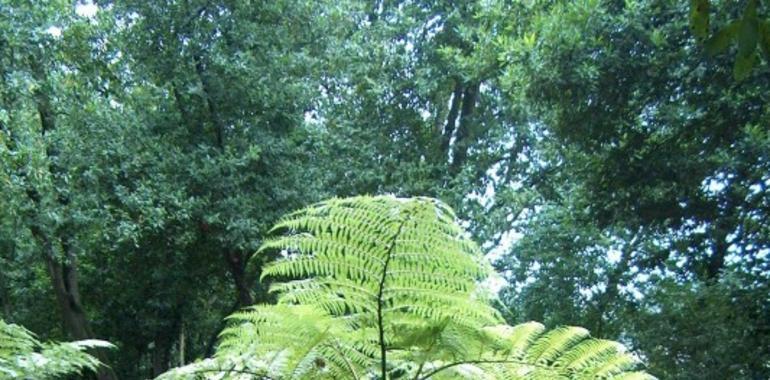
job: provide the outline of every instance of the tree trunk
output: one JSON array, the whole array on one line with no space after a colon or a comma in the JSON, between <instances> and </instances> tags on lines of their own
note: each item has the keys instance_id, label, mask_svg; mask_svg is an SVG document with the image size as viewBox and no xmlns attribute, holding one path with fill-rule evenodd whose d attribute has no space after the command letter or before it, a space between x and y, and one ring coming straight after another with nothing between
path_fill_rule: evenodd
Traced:
<instances>
[{"instance_id":1,"label":"tree trunk","mask_svg":"<svg viewBox=\"0 0 770 380\"><path fill-rule=\"evenodd\" d=\"M729 240L731 232L735 232L735 221L731 215L734 213L733 205L742 200L740 198L736 199L736 195L733 191L733 187L730 183L723 208L717 215L713 223L713 228L709 234L712 241L711 246L712 250L711 254L707 259L705 271L705 280L711 282L718 280L725 265L725 260L729 252L730 244Z\"/></svg>"},{"instance_id":2,"label":"tree trunk","mask_svg":"<svg viewBox=\"0 0 770 380\"><path fill-rule=\"evenodd\" d=\"M473 129L475 128L475 122L474 118L480 83L477 82L466 87L463 94L462 105L459 122L455 135L455 140L453 146L452 161L450 167L450 173L454 175L459 173L467 158L468 150L475 136Z\"/></svg>"},{"instance_id":3,"label":"tree trunk","mask_svg":"<svg viewBox=\"0 0 770 380\"><path fill-rule=\"evenodd\" d=\"M243 252L232 250L225 250L223 254L228 266L228 270L233 278L236 294L237 308L248 306L254 304L254 298L251 292L251 287L245 271L249 256ZM203 90L205 104L209 119L214 127L215 133L215 140L216 146L220 151L224 151L225 139L224 141L225 124L219 112L219 108L213 98L213 91L212 84L206 72L205 64L202 56L195 56L194 59L195 68Z\"/></svg>"},{"instance_id":4,"label":"tree trunk","mask_svg":"<svg viewBox=\"0 0 770 380\"><path fill-rule=\"evenodd\" d=\"M59 241L64 257L57 257L54 244L38 227L33 227L32 232L44 250L43 254L57 303L61 312L64 329L71 338L77 340L93 339L95 337L91 329L81 301L78 282L77 260L68 243ZM111 368L102 365L97 372L97 379L102 380L113 380L118 379ZM106 364L106 351L97 349L91 353L102 362Z\"/></svg>"},{"instance_id":5,"label":"tree trunk","mask_svg":"<svg viewBox=\"0 0 770 380\"><path fill-rule=\"evenodd\" d=\"M11 312L11 306L8 291L4 285L0 285L0 302L1 310L2 314L0 315L0 319L9 319ZM4 279L0 279L0 280L4 281Z\"/></svg>"},{"instance_id":6,"label":"tree trunk","mask_svg":"<svg viewBox=\"0 0 770 380\"><path fill-rule=\"evenodd\" d=\"M246 268L248 257L241 252L233 251L226 251L224 254L228 267L229 272L233 277L236 293L236 298L239 308L254 304L254 298L251 292L251 287L246 275Z\"/></svg>"},{"instance_id":7,"label":"tree trunk","mask_svg":"<svg viewBox=\"0 0 770 380\"><path fill-rule=\"evenodd\" d=\"M186 334L184 321L180 322L179 343L178 352L179 350L179 361L178 366L184 366L185 362L186 339Z\"/></svg>"},{"instance_id":8,"label":"tree trunk","mask_svg":"<svg viewBox=\"0 0 770 380\"><path fill-rule=\"evenodd\" d=\"M169 370L170 352L170 344L162 337L154 341L155 346L152 352L152 377L154 378L164 373Z\"/></svg>"},{"instance_id":9,"label":"tree trunk","mask_svg":"<svg viewBox=\"0 0 770 380\"><path fill-rule=\"evenodd\" d=\"M711 256L708 259L705 276L707 281L713 281L717 279L723 269L730 244L728 242L728 233L727 226L723 225L726 223L718 223L713 239L712 250Z\"/></svg>"},{"instance_id":10,"label":"tree trunk","mask_svg":"<svg viewBox=\"0 0 770 380\"><path fill-rule=\"evenodd\" d=\"M56 298L58 304L62 313L65 328L74 339L80 340L93 338L93 334L91 330L83 309L77 282L77 265L75 257L65 248L65 257L61 259L57 258L52 248L49 243L45 255L47 267Z\"/></svg>"},{"instance_id":11,"label":"tree trunk","mask_svg":"<svg viewBox=\"0 0 770 380\"><path fill-rule=\"evenodd\" d=\"M77 340L90 339L94 338L81 301L78 283L77 260L70 247L68 239L56 235L60 232L52 231L45 231L39 226L33 224L30 228L33 235L43 249L44 258L58 305L61 312L65 330L71 337ZM40 89L36 91L36 105L41 124L41 134L45 137L47 133L54 130L56 126L55 116L47 93ZM55 160L57 153L53 146L48 146L46 152L49 165L49 175L54 177L63 170L55 164ZM113 380L117 378L114 373L109 367L101 366L97 374L98 380ZM33 202L39 206L40 196L35 189L29 189L28 194ZM39 81L46 77L40 67L34 66L33 69ZM55 194L59 205L66 205L69 201L60 194ZM105 362L103 350L95 350L94 354L100 361ZM55 250L60 247L63 257L59 257Z\"/></svg>"},{"instance_id":12,"label":"tree trunk","mask_svg":"<svg viewBox=\"0 0 770 380\"><path fill-rule=\"evenodd\" d=\"M458 114L462 100L463 89L459 80L456 80L454 90L451 99L450 108L443 129L440 134L441 141L440 144L440 157L444 160L448 160L451 138L454 133L456 127Z\"/></svg>"},{"instance_id":13,"label":"tree trunk","mask_svg":"<svg viewBox=\"0 0 770 380\"><path fill-rule=\"evenodd\" d=\"M219 114L219 110L216 103L212 100L213 88L206 72L206 68L202 57L198 56L194 56L194 65L201 84L204 97L204 100L209 118L213 125L217 149L224 150L224 132L225 126Z\"/></svg>"}]
</instances>

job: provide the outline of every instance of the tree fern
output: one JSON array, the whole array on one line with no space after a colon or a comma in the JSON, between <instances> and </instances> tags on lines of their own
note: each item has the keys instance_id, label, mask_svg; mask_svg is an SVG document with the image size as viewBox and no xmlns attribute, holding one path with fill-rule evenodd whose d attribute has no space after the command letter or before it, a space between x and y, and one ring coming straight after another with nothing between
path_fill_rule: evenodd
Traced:
<instances>
[{"instance_id":1,"label":"tree fern","mask_svg":"<svg viewBox=\"0 0 770 380\"><path fill-rule=\"evenodd\" d=\"M271 231L277 236L265 243L259 252L279 252L278 258L263 268L263 278L274 280L271 290L277 294L278 304L252 307L230 316L231 325L224 331L215 357L171 372L163 379L194 378L202 374L215 374L210 378L327 379L579 379L652 378L635 371L639 361L616 343L591 339L584 328L567 327L546 331L541 324L529 323L513 327L504 325L478 285L492 270L477 247L458 224L451 209L439 201L428 198L403 199L383 196L335 199L319 203L286 216Z\"/></svg>"},{"instance_id":2,"label":"tree fern","mask_svg":"<svg viewBox=\"0 0 770 380\"><path fill-rule=\"evenodd\" d=\"M95 371L100 364L97 359L84 351L93 348L106 348L114 346L106 342L97 340L89 340L61 343L41 343L31 332L20 326L13 324L9 324L0 319L0 379L28 379L33 380L53 379L68 375L79 374L86 370Z\"/></svg>"}]
</instances>

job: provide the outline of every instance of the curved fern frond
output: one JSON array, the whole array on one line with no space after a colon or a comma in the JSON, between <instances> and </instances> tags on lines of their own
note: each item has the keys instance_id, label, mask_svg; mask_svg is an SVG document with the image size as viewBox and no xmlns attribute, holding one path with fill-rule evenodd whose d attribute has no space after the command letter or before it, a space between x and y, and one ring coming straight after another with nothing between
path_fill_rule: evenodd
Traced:
<instances>
[{"instance_id":1,"label":"curved fern frond","mask_svg":"<svg viewBox=\"0 0 770 380\"><path fill-rule=\"evenodd\" d=\"M277 379L280 377L271 376L265 362L261 358L255 357L249 354L243 354L239 355L234 355L220 356L194 362L181 367L175 368L157 377L156 380L270 380Z\"/></svg>"},{"instance_id":2,"label":"curved fern frond","mask_svg":"<svg viewBox=\"0 0 770 380\"><path fill-rule=\"evenodd\" d=\"M376 324L380 334L378 342L382 349L380 356L384 357L389 346L398 344L398 322L416 316L431 324L443 324L448 321L465 326L476 326L499 322L499 315L478 293L478 282L489 274L491 268L484 260L479 249L459 226L451 209L439 201L428 198L401 199L387 196L328 200L291 214L275 226L274 231L284 231L282 235L264 244L260 251L271 249L283 251L283 257L267 265L263 270L263 276L289 280L275 285L271 289L279 294L279 303L313 305L335 317L343 317L355 324L364 325Z\"/></svg>"},{"instance_id":3,"label":"curved fern frond","mask_svg":"<svg viewBox=\"0 0 770 380\"><path fill-rule=\"evenodd\" d=\"M488 353L468 362L484 369L486 374L495 374L492 378L509 379L635 379L655 379L650 375L638 370L640 363L639 359L626 351L624 347L616 342L591 338L585 329L577 327L562 327L546 332L544 326L534 321L513 327L505 326L486 327L485 331L496 348Z\"/></svg>"},{"instance_id":4,"label":"curved fern frond","mask_svg":"<svg viewBox=\"0 0 770 380\"><path fill-rule=\"evenodd\" d=\"M94 348L114 348L111 344L98 340L88 340L60 343L42 343L28 330L21 326L7 323L0 318L0 378L21 379L50 379L67 375L80 374L87 370L94 371L102 364L97 359L85 351Z\"/></svg>"},{"instance_id":5,"label":"curved fern frond","mask_svg":"<svg viewBox=\"0 0 770 380\"><path fill-rule=\"evenodd\" d=\"M233 324L221 333L222 342L218 348L217 356L224 358L233 355L237 356L247 352L257 358L262 358L262 368L277 378L306 379L340 378L355 379L366 373L366 369L372 367L377 350L375 345L366 343L376 340L376 332L345 323L333 318L323 310L311 305L265 305L248 308L229 317Z\"/></svg>"},{"instance_id":6,"label":"curved fern frond","mask_svg":"<svg viewBox=\"0 0 770 380\"><path fill-rule=\"evenodd\" d=\"M403 199L387 196L328 200L288 215L271 230L279 235L266 242L258 252L277 251L279 258L264 266L262 276L274 280L270 290L277 294L278 305L253 306L229 317L230 326L222 332L215 358L175 370L161 379L392 379L396 378L422 380L461 379L653 379L649 375L637 371L639 360L617 343L589 338L587 330L576 327L563 327L548 331L539 323L531 322L512 327L500 324L501 319L480 290L479 283L492 271L478 248L459 225L451 209L439 201L428 198Z\"/></svg>"}]
</instances>

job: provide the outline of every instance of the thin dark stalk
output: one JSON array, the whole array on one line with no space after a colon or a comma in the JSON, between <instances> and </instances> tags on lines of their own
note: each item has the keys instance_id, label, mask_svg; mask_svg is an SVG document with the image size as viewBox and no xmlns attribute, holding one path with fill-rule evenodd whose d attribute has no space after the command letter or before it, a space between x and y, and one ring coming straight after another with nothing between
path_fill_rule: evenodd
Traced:
<instances>
[{"instance_id":1,"label":"thin dark stalk","mask_svg":"<svg viewBox=\"0 0 770 380\"><path fill-rule=\"evenodd\" d=\"M467 364L519 364L534 367L545 369L553 369L547 366L515 360L500 360L475 360L455 362L439 367L423 376L418 380L426 380L440 372L447 369L457 366Z\"/></svg>"},{"instance_id":2,"label":"thin dark stalk","mask_svg":"<svg viewBox=\"0 0 770 380\"><path fill-rule=\"evenodd\" d=\"M384 336L383 305L383 296L388 267L397 239L401 232L408 218L404 218L401 222L389 245L383 267L382 276L379 283L379 288L377 298L377 317L378 323L379 341L381 356L380 362L382 379L387 380L387 371L386 346Z\"/></svg>"}]
</instances>

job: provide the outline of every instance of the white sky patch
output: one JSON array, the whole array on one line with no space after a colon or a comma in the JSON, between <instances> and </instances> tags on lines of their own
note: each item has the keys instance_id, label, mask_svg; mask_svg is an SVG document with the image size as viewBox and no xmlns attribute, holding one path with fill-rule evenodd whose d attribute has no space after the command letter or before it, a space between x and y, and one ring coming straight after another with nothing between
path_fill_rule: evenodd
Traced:
<instances>
[{"instance_id":1,"label":"white sky patch","mask_svg":"<svg viewBox=\"0 0 770 380\"><path fill-rule=\"evenodd\" d=\"M518 231L513 230L509 230L503 233L498 245L491 248L486 255L489 260L493 262L499 259L503 256L511 252L512 246L524 236Z\"/></svg>"},{"instance_id":2,"label":"white sky patch","mask_svg":"<svg viewBox=\"0 0 770 380\"><path fill-rule=\"evenodd\" d=\"M504 287L508 285L508 282L504 279L502 275L496 272L494 272L481 283L481 287L486 290L491 294L497 296Z\"/></svg>"},{"instance_id":3,"label":"white sky patch","mask_svg":"<svg viewBox=\"0 0 770 380\"><path fill-rule=\"evenodd\" d=\"M307 125L318 126L325 124L323 118L319 117L318 113L314 110L310 110L312 111L306 111L303 116L304 116L304 121Z\"/></svg>"},{"instance_id":4,"label":"white sky patch","mask_svg":"<svg viewBox=\"0 0 770 380\"><path fill-rule=\"evenodd\" d=\"M62 33L62 29L60 27L56 26L50 26L46 31L48 34L56 38L60 37Z\"/></svg>"},{"instance_id":5,"label":"white sky patch","mask_svg":"<svg viewBox=\"0 0 770 380\"><path fill-rule=\"evenodd\" d=\"M498 244L488 251L486 257L490 262L494 262L511 252L511 247L524 236L520 233L514 230L510 230L505 232L504 232ZM495 271L494 273L483 282L482 286L487 289L493 294L498 295L503 288L509 284L501 274Z\"/></svg>"},{"instance_id":6,"label":"white sky patch","mask_svg":"<svg viewBox=\"0 0 770 380\"><path fill-rule=\"evenodd\" d=\"M95 16L99 9L98 5L97 5L90 1L80 3L76 4L75 9L76 14L82 17L90 18Z\"/></svg>"},{"instance_id":7,"label":"white sky patch","mask_svg":"<svg viewBox=\"0 0 770 380\"><path fill-rule=\"evenodd\" d=\"M616 249L609 249L607 253L607 258L610 263L615 264L619 263L621 258L622 252Z\"/></svg>"}]
</instances>

